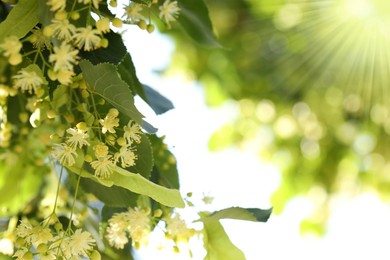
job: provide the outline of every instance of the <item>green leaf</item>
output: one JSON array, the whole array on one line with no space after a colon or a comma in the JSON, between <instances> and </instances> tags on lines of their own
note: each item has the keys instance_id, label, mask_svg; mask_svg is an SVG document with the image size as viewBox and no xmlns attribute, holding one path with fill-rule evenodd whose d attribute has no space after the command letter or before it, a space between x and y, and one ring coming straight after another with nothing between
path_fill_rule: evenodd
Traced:
<instances>
[{"instance_id":1,"label":"green leaf","mask_svg":"<svg viewBox=\"0 0 390 260\"><path fill-rule=\"evenodd\" d=\"M207 251L207 254L204 260L245 260L245 256L241 250L239 249L232 243L220 222L218 221L208 221L204 223L204 245Z\"/></svg>"},{"instance_id":2,"label":"green leaf","mask_svg":"<svg viewBox=\"0 0 390 260\"><path fill-rule=\"evenodd\" d=\"M182 27L186 30L187 34L191 37L197 42L208 47L216 47L218 48L222 47L216 38L213 29L211 21L209 17L208 8L203 0L178 0L179 6L181 10L178 20Z\"/></svg>"},{"instance_id":3,"label":"green leaf","mask_svg":"<svg viewBox=\"0 0 390 260\"><path fill-rule=\"evenodd\" d=\"M10 166L2 162L0 166L0 216L10 216L15 215L26 207L30 201L32 201L34 197L38 195L43 181L43 174L48 170L44 167L39 167L32 164L24 164L19 160L14 162L14 165Z\"/></svg>"},{"instance_id":4,"label":"green leaf","mask_svg":"<svg viewBox=\"0 0 390 260\"><path fill-rule=\"evenodd\" d=\"M146 101L157 115L163 114L164 113L174 108L173 103L168 99L152 88L146 85L143 85L145 94L146 96Z\"/></svg>"},{"instance_id":5,"label":"green leaf","mask_svg":"<svg viewBox=\"0 0 390 260\"><path fill-rule=\"evenodd\" d=\"M83 177L88 178L92 180L105 186L110 187L113 185L124 188L135 193L148 196L158 202L162 204L170 207L174 207L183 208L185 205L179 191L174 189L170 189L156 184L148 180L141 175L137 173L132 173L128 171L117 166L115 167L115 171L109 178L105 179L98 178L88 171L77 166L66 167L73 172Z\"/></svg>"},{"instance_id":6,"label":"green leaf","mask_svg":"<svg viewBox=\"0 0 390 260\"><path fill-rule=\"evenodd\" d=\"M88 52L80 49L79 56L90 61L92 64L97 65L97 64L107 62L115 64L119 64L127 53L127 50L123 42L122 36L111 31L103 36L110 42L107 48L100 48L96 50Z\"/></svg>"},{"instance_id":7,"label":"green leaf","mask_svg":"<svg viewBox=\"0 0 390 260\"><path fill-rule=\"evenodd\" d=\"M147 99L144 92L144 89L137 76L136 73L135 67L132 60L131 56L128 52L124 57L120 64L118 66L118 71L121 76L122 80L124 80L130 87L133 92L134 95L138 94L139 96L147 102Z\"/></svg>"},{"instance_id":8,"label":"green leaf","mask_svg":"<svg viewBox=\"0 0 390 260\"><path fill-rule=\"evenodd\" d=\"M95 94L99 95L116 108L122 113L142 126L142 115L137 109L134 104L134 99L130 89L124 81L120 78L115 66L111 64L105 63L100 64L96 65L92 65L89 61L85 60L80 62L80 65L84 78L88 83L95 91Z\"/></svg>"},{"instance_id":9,"label":"green leaf","mask_svg":"<svg viewBox=\"0 0 390 260\"><path fill-rule=\"evenodd\" d=\"M82 178L80 183L82 187L85 191L93 194L101 201L107 205L113 207L132 207L136 206L136 202L138 195L124 188L116 186L107 187L103 186L96 182L86 178Z\"/></svg>"},{"instance_id":10,"label":"green leaf","mask_svg":"<svg viewBox=\"0 0 390 260\"><path fill-rule=\"evenodd\" d=\"M266 222L269 218L272 211L272 209L262 210L264 209L253 208L249 208L231 207L214 212L208 216L202 218L199 220L204 222L209 221L217 221L221 219L231 219L251 221L260 222Z\"/></svg>"},{"instance_id":11,"label":"green leaf","mask_svg":"<svg viewBox=\"0 0 390 260\"><path fill-rule=\"evenodd\" d=\"M13 35L19 38L24 37L38 22L38 0L20 0L14 8L10 12L5 21L0 24L0 39L3 39L8 36Z\"/></svg>"},{"instance_id":12,"label":"green leaf","mask_svg":"<svg viewBox=\"0 0 390 260\"><path fill-rule=\"evenodd\" d=\"M178 189L180 188L179 181L179 177L177 169L176 160L174 156L167 148L166 144L163 143L163 138L160 138L155 135L150 135L150 139L152 143L154 157L155 171L155 182L160 184L166 187Z\"/></svg>"},{"instance_id":13,"label":"green leaf","mask_svg":"<svg viewBox=\"0 0 390 260\"><path fill-rule=\"evenodd\" d=\"M131 172L136 172L140 174L144 177L148 179L150 177L153 166L153 156L151 144L147 135L143 134L141 138L141 142L139 144L135 144L134 148L135 147L137 151L138 157L137 161L136 159L136 164L128 169Z\"/></svg>"},{"instance_id":14,"label":"green leaf","mask_svg":"<svg viewBox=\"0 0 390 260\"><path fill-rule=\"evenodd\" d=\"M125 188L139 194L145 195L166 206L173 207L183 208L185 205L179 191L175 189L169 189L165 187L156 184L146 179L139 174L131 173L119 167L116 167L116 173L120 174L112 174L109 179L109 180L113 181L115 185Z\"/></svg>"}]
</instances>

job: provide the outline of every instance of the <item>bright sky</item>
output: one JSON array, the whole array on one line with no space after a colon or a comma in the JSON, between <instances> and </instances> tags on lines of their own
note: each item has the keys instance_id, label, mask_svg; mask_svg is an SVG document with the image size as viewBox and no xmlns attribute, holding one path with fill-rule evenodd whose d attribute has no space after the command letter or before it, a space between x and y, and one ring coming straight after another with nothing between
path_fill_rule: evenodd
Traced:
<instances>
[{"instance_id":1,"label":"bright sky","mask_svg":"<svg viewBox=\"0 0 390 260\"><path fill-rule=\"evenodd\" d=\"M270 196L279 184L280 177L276 169L269 165L262 164L254 154L231 149L216 153L210 153L206 147L210 134L234 116L235 112L235 103L229 103L217 109L210 109L205 105L201 88L194 83L190 83L178 75L163 79L151 71L165 68L173 47L168 38L160 36L157 32L150 34L135 28L128 31L128 47L136 67L138 76L142 82L156 89L175 104L175 109L157 118L150 118L150 122L160 129L160 134L166 135L166 142L177 158L181 184L182 194L193 191L196 203L203 193L215 197L211 210L232 206L270 208ZM313 260L344 259L365 260L369 259L382 260L389 259L388 244L390 240L390 206L383 204L373 192L367 192L356 198L351 198L347 195L336 198L327 233L324 238L302 237L299 232L299 223L312 209L313 203L301 197L291 201L281 215L272 215L268 223L258 223L232 220L222 222L232 241L245 253L248 260L266 259L271 260L288 259ZM153 240L149 249L140 251L139 259L157 259L155 252L160 252L158 259L189 259L186 255L173 255L153 249ZM202 259L202 252L195 252L194 259Z\"/></svg>"}]
</instances>

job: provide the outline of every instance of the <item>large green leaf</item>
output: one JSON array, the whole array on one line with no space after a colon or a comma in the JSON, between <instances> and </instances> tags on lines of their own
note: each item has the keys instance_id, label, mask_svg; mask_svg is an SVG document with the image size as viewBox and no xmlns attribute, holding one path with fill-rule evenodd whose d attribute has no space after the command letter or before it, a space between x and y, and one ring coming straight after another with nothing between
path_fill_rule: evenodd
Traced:
<instances>
[{"instance_id":1,"label":"large green leaf","mask_svg":"<svg viewBox=\"0 0 390 260\"><path fill-rule=\"evenodd\" d=\"M191 37L197 42L208 47L222 47L218 41L215 36L207 7L203 0L178 0L179 5L181 12L179 16L178 21L188 34Z\"/></svg>"},{"instance_id":2,"label":"large green leaf","mask_svg":"<svg viewBox=\"0 0 390 260\"><path fill-rule=\"evenodd\" d=\"M5 21L0 24L0 39L4 39L4 37L8 36L13 35L19 38L24 37L38 22L38 0L20 0L16 6L11 10Z\"/></svg>"},{"instance_id":3,"label":"large green leaf","mask_svg":"<svg viewBox=\"0 0 390 260\"><path fill-rule=\"evenodd\" d=\"M147 99L145 95L143 87L136 74L135 66L134 65L130 54L128 52L124 57L123 59L118 66L118 71L121 76L122 80L124 80L130 87L133 92L134 95L138 94L141 98L147 101Z\"/></svg>"},{"instance_id":4,"label":"large green leaf","mask_svg":"<svg viewBox=\"0 0 390 260\"><path fill-rule=\"evenodd\" d=\"M239 249L232 243L220 222L218 221L208 221L204 223L204 245L207 252L207 256L206 254L205 260L245 260L245 256L241 250Z\"/></svg>"},{"instance_id":5,"label":"large green leaf","mask_svg":"<svg viewBox=\"0 0 390 260\"><path fill-rule=\"evenodd\" d=\"M208 216L204 217L203 216L200 220L204 222L207 221L217 221L221 219L233 219L250 221L261 222L266 222L269 218L272 211L272 209L262 210L264 209L253 208L249 208L231 207L214 212Z\"/></svg>"},{"instance_id":6,"label":"large green leaf","mask_svg":"<svg viewBox=\"0 0 390 260\"><path fill-rule=\"evenodd\" d=\"M100 48L96 50L87 52L87 51L80 50L79 56L90 61L94 65L101 63L107 62L115 64L119 64L127 53L127 50L123 42L122 36L111 31L103 36L109 41L108 47L104 48Z\"/></svg>"},{"instance_id":7,"label":"large green leaf","mask_svg":"<svg viewBox=\"0 0 390 260\"><path fill-rule=\"evenodd\" d=\"M87 178L82 178L80 183L85 191L93 194L101 201L107 205L113 207L132 207L136 206L136 202L138 195L124 188L116 186L107 187L100 184Z\"/></svg>"},{"instance_id":8,"label":"large green leaf","mask_svg":"<svg viewBox=\"0 0 390 260\"><path fill-rule=\"evenodd\" d=\"M99 95L120 111L122 113L142 126L142 115L137 109L134 104L134 99L130 89L126 83L120 78L116 68L114 65L106 63L96 65L92 65L89 61L85 60L80 62L81 71L85 79L95 92L95 94Z\"/></svg>"}]
</instances>

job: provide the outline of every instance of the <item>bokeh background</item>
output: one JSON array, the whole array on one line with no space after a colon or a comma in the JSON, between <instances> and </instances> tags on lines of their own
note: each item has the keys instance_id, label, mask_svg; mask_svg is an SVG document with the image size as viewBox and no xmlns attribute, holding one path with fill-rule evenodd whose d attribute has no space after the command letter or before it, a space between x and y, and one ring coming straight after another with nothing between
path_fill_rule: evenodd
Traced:
<instances>
[{"instance_id":1,"label":"bokeh background","mask_svg":"<svg viewBox=\"0 0 390 260\"><path fill-rule=\"evenodd\" d=\"M149 118L160 130L178 160L182 192L194 192L193 200L199 209L214 209L233 206L266 208L272 206L274 211L268 223L250 223L238 221L224 221L224 225L233 242L244 251L248 259L389 259L386 249L390 236L390 151L389 147L390 119L390 2L383 0L332 0L324 1L272 0L216 0L206 1L220 45L212 48L196 44L178 28L168 31L170 37L157 33L151 35L141 32L140 37L145 37L139 45L129 38L128 47L137 67L137 73L142 82L153 87L173 101L177 108L158 118L149 113ZM202 195L215 197L211 205L202 204ZM153 252L140 250L140 258L148 259ZM184 255L176 255L177 259L185 259ZM171 50L162 54L161 49Z\"/></svg>"}]
</instances>

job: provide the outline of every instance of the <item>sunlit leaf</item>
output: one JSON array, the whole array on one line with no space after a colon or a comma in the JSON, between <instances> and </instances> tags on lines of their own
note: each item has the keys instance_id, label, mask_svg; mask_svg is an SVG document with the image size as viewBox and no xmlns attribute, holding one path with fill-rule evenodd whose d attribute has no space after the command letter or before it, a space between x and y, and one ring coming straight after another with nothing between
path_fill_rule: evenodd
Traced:
<instances>
[{"instance_id":1,"label":"sunlit leaf","mask_svg":"<svg viewBox=\"0 0 390 260\"><path fill-rule=\"evenodd\" d=\"M263 209L254 208L250 208L230 207L232 208L228 208L217 211L212 213L208 216L201 218L200 220L204 222L207 221L216 221L222 219L231 219L251 221L260 222L266 222L269 218L271 214L272 210L272 209L263 210Z\"/></svg>"},{"instance_id":2,"label":"sunlit leaf","mask_svg":"<svg viewBox=\"0 0 390 260\"><path fill-rule=\"evenodd\" d=\"M219 259L228 260L245 260L245 256L243 252L234 245L229 238L223 227L219 221L205 221L204 224L204 244L206 251L207 249L207 254L204 260L221 260Z\"/></svg>"},{"instance_id":3,"label":"sunlit leaf","mask_svg":"<svg viewBox=\"0 0 390 260\"><path fill-rule=\"evenodd\" d=\"M141 125L142 123L142 115L137 109L134 104L134 99L132 94L127 84L120 78L115 66L111 64L105 63L100 64L96 65L92 65L89 61L84 60L80 62L80 66L84 77L90 86L96 91L95 93L99 95L111 104L116 108L122 113L135 121Z\"/></svg>"},{"instance_id":4,"label":"sunlit leaf","mask_svg":"<svg viewBox=\"0 0 390 260\"><path fill-rule=\"evenodd\" d=\"M6 20L0 23L0 39L5 39L3 38L7 36L14 35L19 38L24 37L38 22L38 0L20 0L16 6L11 10L6 19Z\"/></svg>"},{"instance_id":5,"label":"sunlit leaf","mask_svg":"<svg viewBox=\"0 0 390 260\"><path fill-rule=\"evenodd\" d=\"M216 38L213 29L209 16L208 9L206 5L203 0L180 0L178 1L181 12L179 16L178 21L192 39L201 44L210 47L221 47L221 45Z\"/></svg>"},{"instance_id":6,"label":"sunlit leaf","mask_svg":"<svg viewBox=\"0 0 390 260\"><path fill-rule=\"evenodd\" d=\"M179 191L175 189L169 189L165 187L156 184L146 179L139 174L131 173L119 167L117 167L115 172L120 174L113 174L109 179L114 182L115 185L128 189L136 193L148 196L160 203L167 206L172 207L176 207L183 208L185 204L181 196Z\"/></svg>"},{"instance_id":7,"label":"sunlit leaf","mask_svg":"<svg viewBox=\"0 0 390 260\"><path fill-rule=\"evenodd\" d=\"M181 208L184 207L184 202L181 196L179 191L174 189L170 189L156 184L143 177L143 176L137 173L132 173L121 168L117 166L115 167L115 171L109 178L105 179L97 178L91 173L84 169L82 169L76 166L72 166L67 168L71 170L71 171L83 177L88 178L92 180L105 186L110 187L113 185L124 188L135 193L148 196L158 202L164 205L171 207L177 207Z\"/></svg>"}]
</instances>

